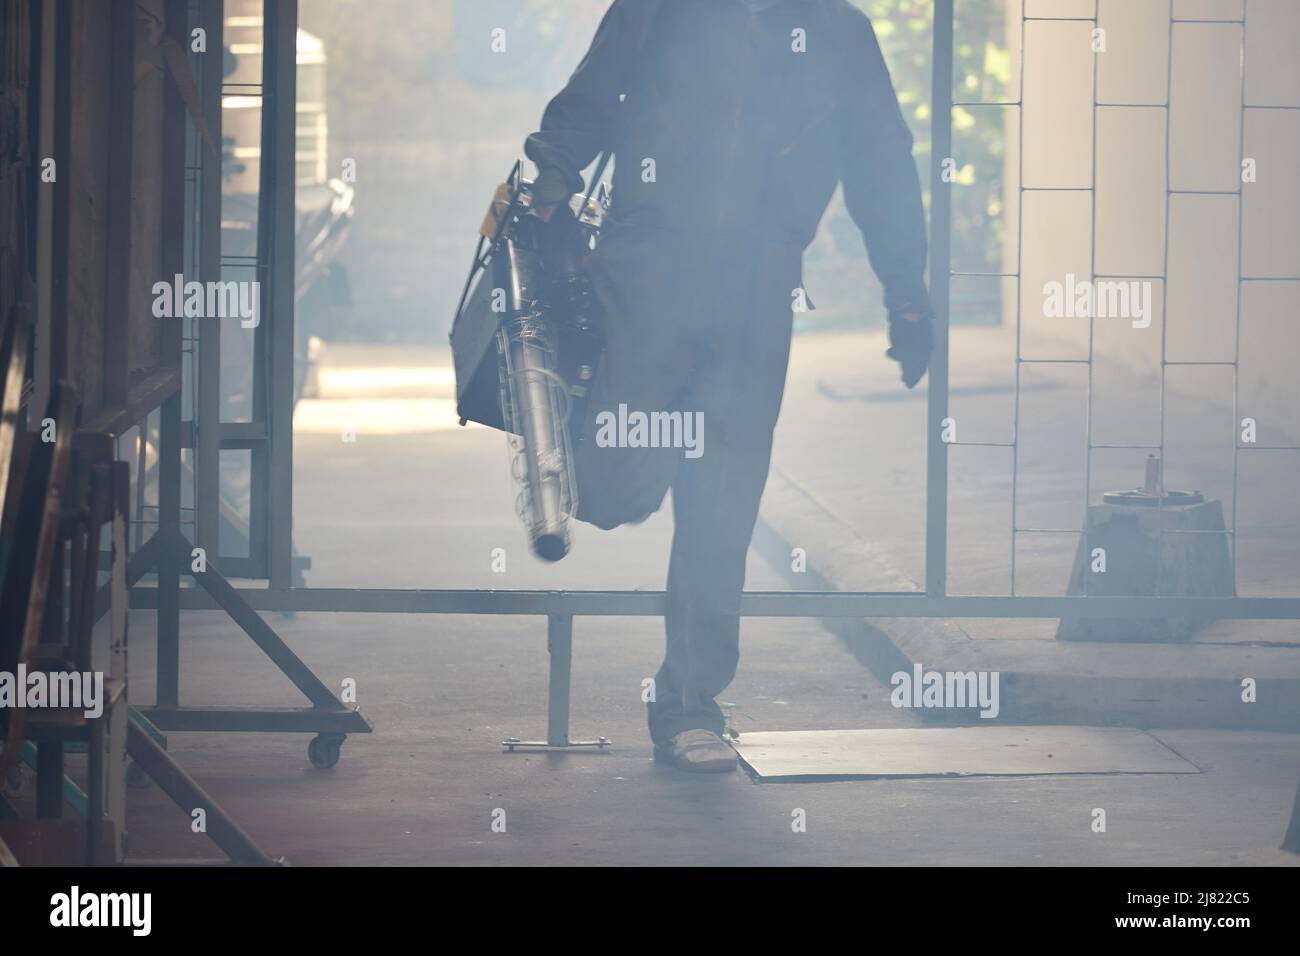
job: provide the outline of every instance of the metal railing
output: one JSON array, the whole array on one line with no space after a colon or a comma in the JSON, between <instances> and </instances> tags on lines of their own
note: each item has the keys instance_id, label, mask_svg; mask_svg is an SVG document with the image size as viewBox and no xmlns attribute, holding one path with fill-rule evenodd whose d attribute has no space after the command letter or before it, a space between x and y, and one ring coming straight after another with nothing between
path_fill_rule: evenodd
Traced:
<instances>
[{"instance_id":1,"label":"metal railing","mask_svg":"<svg viewBox=\"0 0 1300 956\"><path fill-rule=\"evenodd\" d=\"M1093 318L1089 320L1088 358L1063 360L1026 359L1020 354L1020 292L1016 304L1016 384L1012 440L1004 443L965 443L1009 448L1013 456L1012 499L1012 587L1008 595L949 595L947 583L949 444L943 437L943 422L949 415L949 319L950 281L952 270L952 183L945 181L943 163L952 153L954 97L954 0L936 0L933 42L931 242L930 273L935 315L934 349L929 375L927 419L925 591L919 592L745 592L739 610L746 617L864 618L1105 618L1300 619L1300 597L1076 596L1032 596L1015 594L1015 546L1017 534L1057 533L1063 530L1017 526L1015 459L1018 454L1021 365L1033 363L1088 365L1088 409L1092 409ZM182 588L169 598L161 589L135 588L131 606L155 609L161 598L187 610L226 607L233 595L251 611L398 613L472 615L545 615L548 620L548 644L551 654L550 714L547 745L568 747L568 704L574 616L658 616L664 612L663 592L302 588L283 587L287 565L287 507L263 519L278 522L271 588L233 588L220 604L210 589ZM282 715L259 712L257 721L239 713L211 712L202 717L168 725L176 729L305 730L298 712ZM1019 95L1016 101L969 103L1018 109L1020 169L1024 167L1024 25L1043 18L1026 17L1022 0ZM268 492L273 500L287 503L293 477L287 469L270 468L268 480L278 488ZM1163 456L1167 368L1188 363L1167 362L1162 322L1161 367L1161 439L1155 448ZM291 395L283 388L272 392L272 419L284 423L291 414ZM1096 210L1096 111L1127 106L1098 102L1094 66L1093 179L1089 187ZM1021 279L1024 202L1018 204L1016 271L985 275ZM291 311L271 310L265 334L280 342ZM1235 541L1238 442L1234 444L1232 529L1221 532ZM1168 210L1170 197L1185 191L1171 189L1166 175L1165 228L1165 275L1168 271ZM1237 329L1239 341L1241 286L1252 279L1242 278L1239 241ZM1094 279L1105 278L1096 274L1096 215L1091 227ZM1120 446L1093 442L1089 414L1087 450ZM1234 374L1234 414L1237 406L1237 360L1229 364ZM1255 108L1245 102L1243 57L1242 129L1246 110ZM1026 187L1020 182L1021 195L1044 187ZM1099 23L1097 14L1081 22Z\"/></svg>"}]
</instances>

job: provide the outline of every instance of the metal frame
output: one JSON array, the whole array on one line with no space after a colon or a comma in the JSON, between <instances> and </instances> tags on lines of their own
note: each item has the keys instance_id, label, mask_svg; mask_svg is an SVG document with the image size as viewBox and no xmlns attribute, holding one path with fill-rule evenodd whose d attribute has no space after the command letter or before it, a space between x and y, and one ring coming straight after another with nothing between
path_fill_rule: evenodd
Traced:
<instances>
[{"instance_id":1,"label":"metal frame","mask_svg":"<svg viewBox=\"0 0 1300 956\"><path fill-rule=\"evenodd\" d=\"M360 711L347 706L304 664L226 579L223 569L269 577L272 587L287 588L292 570L291 541L294 266L294 173L297 0L267 0L263 25L262 152L255 273L262 288L255 348L254 423L220 422L220 323L214 319L169 323L163 352L192 393L192 420L184 420L185 391L179 387L158 406L156 531L144 539L145 518L136 519L137 545L126 572L131 587L153 572L158 642L156 705L139 709L142 716L158 729L180 731L310 732L334 746L347 734L371 731ZM180 702L180 612L194 596L180 584L188 576L217 607L226 612L307 698L311 706L295 708L185 707ZM221 155L197 135L176 90L169 87L164 144L167 155L163 209L168 210L165 273L198 274L203 280L220 281L223 266L248 265L221 254ZM190 22L196 21L207 30L207 53L196 60L204 124L220 142L224 0L167 0L167 29L187 47ZM251 559L216 560L219 510L218 470L220 450L233 447L253 449ZM182 451L193 450L194 509L184 508ZM147 481L143 434L136 490L141 497ZM148 420L143 416L119 423L124 431L137 421L146 432ZM193 561L194 541L206 552L202 566Z\"/></svg>"},{"instance_id":2,"label":"metal frame","mask_svg":"<svg viewBox=\"0 0 1300 956\"><path fill-rule=\"evenodd\" d=\"M254 420L265 428L265 437L252 445L252 519L250 523L250 555L255 564L262 564L273 588L291 587L293 356L294 322L296 75L297 2L264 2L262 116L258 227L258 276L262 284L261 314L264 318L255 331Z\"/></svg>"},{"instance_id":3,"label":"metal frame","mask_svg":"<svg viewBox=\"0 0 1300 956\"><path fill-rule=\"evenodd\" d=\"M223 334L219 322L202 322L190 342L194 365L191 378L193 418L182 423L181 446L196 451L193 464L194 506L183 516L196 544L212 556L219 555L219 529L224 520L246 539L247 554L222 557L223 568L241 578L268 579L273 587L292 587L309 561L292 554L292 422L294 367L296 65L297 2L265 1L262 35L262 77L259 83L225 83L220 56L202 56L198 71L204 121L219 140L224 95L261 100L260 150L256 249L252 255L227 254L221 245L222 179L220 158L195 141L190 170L198 176L194 201L200 213L192 244L197 248L198 270L204 280L221 281L228 270L239 270L260 284L259 323L252 335L252 413L249 421L222 421L220 378ZM220 498L220 464L222 451L249 451L249 519L247 529ZM169 0L193 6L207 32L209 51L224 48L224 0Z\"/></svg>"},{"instance_id":4,"label":"metal frame","mask_svg":"<svg viewBox=\"0 0 1300 956\"><path fill-rule=\"evenodd\" d=\"M954 0L934 0L930 277L934 311L934 344L927 398L926 572L924 592L745 592L739 613L748 617L862 618L866 617L987 618L1111 618L1300 619L1300 596L1274 598L1146 596L1025 596L1014 593L1015 535L1062 530L1017 527L1013 480L1012 593L1004 596L964 596L947 594L947 503L949 443L942 441L942 422L948 415L950 277L957 274L951 264L951 185L943 180L942 160L952 154L954 105L1024 107L1024 25L1028 19L1021 4L1021 95L1013 102L959 103L953 98ZM664 613L664 592L335 589L288 588L286 553L288 509L277 511L269 528L274 539L270 553L270 588L228 588L182 589L173 597L151 587L132 590L133 608L180 607L192 610L226 608L237 599L255 618L258 611L507 615L543 615L547 617L550 670L547 741L543 744L507 739L505 748L606 746L607 740L575 742L569 740L569 678L572 650L572 623L574 616L658 616ZM224 712L193 716L183 729L301 729L292 716L273 721L262 711L263 726L243 726L237 714ZM283 388L271 393L272 438L291 416L291 398ZM270 473L273 501L288 503L292 473L275 467ZM1020 295L1017 291L1016 421L1018 426L1020 366L1030 361L1019 356ZM1166 370L1172 363L1165 360L1162 340L1162 443ZM1235 540L1236 447L1234 454L1233 529L1226 532ZM1089 374L1088 402L1091 409L1092 327L1088 356ZM995 444L1016 451L1016 434L1010 443L953 443L973 446ZM180 728L182 719L173 712L162 724ZM1019 261L1015 273L978 273L987 276L1020 277ZM1126 105L1096 103L1094 68L1094 108ZM282 325L273 335L276 343L286 334ZM1098 23L1097 7L1084 22ZM1089 424L1089 449L1114 445L1093 445Z\"/></svg>"},{"instance_id":5,"label":"metal frame","mask_svg":"<svg viewBox=\"0 0 1300 956\"><path fill-rule=\"evenodd\" d=\"M32 36L15 36L15 50L22 54L26 42L40 43L40 138L52 148L15 154L30 176L33 156L52 154L65 172L41 201L36 289L30 288L20 203L16 303L4 319L0 351L0 485L12 469L12 483L0 488L0 502L13 518L0 606L8 644L22 662L106 673L105 714L92 720L73 709L14 712L8 724L0 768L19 758L36 770L35 818L53 823L68 806L81 820L51 828L17 829L27 850L40 854L69 848L50 836L81 832L85 861L95 864L124 862L127 753L184 809L206 808L211 838L235 863L272 863L164 750L165 740L126 701L129 586L155 568L159 579L159 698L176 698L179 612L179 561L166 545L181 540L181 443L186 332L178 320L159 329L159 364L134 377L127 374L132 152L137 16L142 11L133 0L112 0L102 8L50 0L33 4ZM68 204L71 123L78 30L73 17L88 11L102 15L108 38L104 99L108 113L104 231L106 269L95 289L103 293L102 400L83 418L84 398L69 382L68 239L74 215ZM194 246L185 231L196 219L187 189L195 183L186 150L195 141L180 91L184 72L168 54L165 60L175 82L163 86L160 265L164 273L187 271ZM136 425L145 430L151 418L159 422L157 533L129 553L130 471L119 440ZM23 376L35 304L39 309L35 394L25 415L43 414L59 424L53 445L22 426ZM200 0L166 0L167 42L188 47L190 18ZM86 792L64 774L64 754L87 752ZM219 231L220 158L207 168L219 200L210 220ZM92 640L96 621L107 616L107 648ZM13 817L12 806L0 796L0 818ZM0 865L17 862L0 841ZM221 0L208 0L208 11L220 20ZM220 54L208 58L220 79ZM142 467L136 477L138 492L147 479Z\"/></svg>"}]
</instances>

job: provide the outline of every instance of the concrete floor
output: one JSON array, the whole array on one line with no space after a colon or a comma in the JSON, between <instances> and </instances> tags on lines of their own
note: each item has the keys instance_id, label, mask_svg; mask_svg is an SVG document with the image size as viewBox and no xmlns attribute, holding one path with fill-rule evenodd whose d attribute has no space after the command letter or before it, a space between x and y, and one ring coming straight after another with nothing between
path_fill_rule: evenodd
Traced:
<instances>
[{"instance_id":1,"label":"concrete floor","mask_svg":"<svg viewBox=\"0 0 1300 956\"><path fill-rule=\"evenodd\" d=\"M881 780L823 783L756 783L746 774L696 778L653 764L643 721L641 683L660 663L663 624L655 619L579 619L575 626L572 737L611 737L609 753L502 754L502 737L544 737L546 721L545 622L535 618L301 614L267 619L332 688L352 677L374 734L349 738L335 769L314 770L306 758L306 735L171 735L171 750L268 853L299 865L1088 864L1295 864L1298 858L1276 851L1295 795L1300 735L1268 732L1154 731L1159 739L1202 769L1202 774ZM643 525L606 534L580 528L574 555L555 567L531 559L512 509L503 440L486 430L369 433L360 422L357 443L344 443L325 426L296 440L296 545L313 559L312 586L661 588L671 525L663 512ZM907 726L914 717L889 705L887 690L840 640L811 620L745 620L741 672L723 699L735 702L738 731ZM187 611L183 618L182 701L190 704L296 705L296 692L222 614ZM214 855L205 839L190 832L189 820L154 788L131 793L131 853L137 856ZM132 616L132 698L139 703L152 698L153 650L151 614ZM751 553L750 589L785 589L787 580ZM490 570L494 547L506 548L507 572ZM1106 810L1107 832L1092 832L1094 808ZM794 810L806 810L807 832L792 832ZM491 829L497 809L505 811L505 833Z\"/></svg>"},{"instance_id":2,"label":"concrete floor","mask_svg":"<svg viewBox=\"0 0 1300 956\"><path fill-rule=\"evenodd\" d=\"M1261 732L1157 731L1156 736L1204 771L1191 777L1158 775L886 780L799 784L755 783L744 773L715 778L686 776L653 763L641 718L640 679L655 667L660 627L653 621L580 622L575 635L574 736L605 735L614 740L612 752L551 755L500 753L501 738L545 733L545 637L537 622L494 619L303 615L277 628L331 684L353 676L376 733L348 740L337 768L320 771L309 766L303 736L172 735L172 751L267 851L300 865L545 864L1083 864L1094 865L1295 863L1297 858L1275 851L1293 799L1300 737ZM795 729L902 725L907 717L837 641L809 622L773 620L746 628L743 670L727 696L738 703L738 728ZM214 614L196 613L185 647L186 698L192 702L291 703L294 696ZM189 833L189 821L154 790L132 792L132 854L211 854L204 840ZM1091 832L1092 810L1106 809L1107 833ZM794 809L807 811L807 833L791 832ZM506 810L506 833L490 830L495 809Z\"/></svg>"}]
</instances>

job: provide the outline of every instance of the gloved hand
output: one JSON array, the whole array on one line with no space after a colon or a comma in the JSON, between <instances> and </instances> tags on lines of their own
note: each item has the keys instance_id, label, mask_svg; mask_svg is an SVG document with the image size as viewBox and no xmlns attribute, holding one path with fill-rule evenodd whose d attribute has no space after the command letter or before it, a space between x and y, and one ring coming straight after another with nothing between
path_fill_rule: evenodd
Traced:
<instances>
[{"instance_id":1,"label":"gloved hand","mask_svg":"<svg viewBox=\"0 0 1300 956\"><path fill-rule=\"evenodd\" d=\"M900 363L903 383L908 389L913 388L925 374L932 349L932 324L929 312L900 309L889 313L889 340L890 346L885 356Z\"/></svg>"},{"instance_id":2,"label":"gloved hand","mask_svg":"<svg viewBox=\"0 0 1300 956\"><path fill-rule=\"evenodd\" d=\"M533 213L544 221L549 221L556 210L562 206L566 206L573 191L569 187L568 180L562 171L556 167L546 167L541 169L531 188L533 204Z\"/></svg>"}]
</instances>

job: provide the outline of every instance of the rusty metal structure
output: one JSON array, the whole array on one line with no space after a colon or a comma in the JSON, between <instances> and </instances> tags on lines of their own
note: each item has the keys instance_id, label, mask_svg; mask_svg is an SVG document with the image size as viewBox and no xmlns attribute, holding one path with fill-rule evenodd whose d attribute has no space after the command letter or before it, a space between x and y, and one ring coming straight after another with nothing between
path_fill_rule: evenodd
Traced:
<instances>
[{"instance_id":1,"label":"rusty metal structure","mask_svg":"<svg viewBox=\"0 0 1300 956\"><path fill-rule=\"evenodd\" d=\"M296 2L269 4L263 27L263 80L251 94L262 97L262 159L255 255L225 262L221 250L223 3L192 0L6 0L0 7L5 50L0 88L0 191L0 317L4 321L0 463L5 469L4 669L106 670L110 704L103 720L79 720L65 711L13 712L5 727L4 765L28 761L36 771L35 817L0 821L8 858L38 862L124 862L126 755L182 807L206 809L209 836L236 863L272 863L167 753L165 732L172 730L292 730L316 732L312 759L328 764L343 733L370 729L361 714L344 706L230 586L217 561L218 463L222 448L250 448L262 479L252 489L260 514L289 514L289 503L267 475L290 472L293 373L295 64ZM217 601L309 699L310 708L253 711L185 708L179 700L181 577ZM202 317L158 314L155 284L177 277L212 284L237 267L257 278L266 323L256 331L256 419L238 426L219 421L221 322ZM129 708L126 681L127 589L150 577L156 583L158 660L155 704ZM290 569L289 539L258 535L252 564L282 587ZM83 794L63 772L64 753L89 747L90 794ZM97 620L110 631L109 661L91 660ZM21 800L3 799L0 810L13 817ZM194 477L188 501L182 471Z\"/></svg>"}]
</instances>

